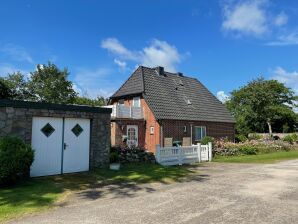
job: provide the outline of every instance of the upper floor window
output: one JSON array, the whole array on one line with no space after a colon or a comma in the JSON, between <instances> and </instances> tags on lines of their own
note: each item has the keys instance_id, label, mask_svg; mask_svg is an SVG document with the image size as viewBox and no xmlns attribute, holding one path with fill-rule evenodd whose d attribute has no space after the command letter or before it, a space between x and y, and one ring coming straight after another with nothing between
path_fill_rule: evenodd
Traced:
<instances>
[{"instance_id":1,"label":"upper floor window","mask_svg":"<svg viewBox=\"0 0 298 224\"><path fill-rule=\"evenodd\" d=\"M120 99L118 102L118 105L124 105L124 99Z\"/></svg>"},{"instance_id":2,"label":"upper floor window","mask_svg":"<svg viewBox=\"0 0 298 224\"><path fill-rule=\"evenodd\" d=\"M133 100L133 106L136 107L140 107L141 105L140 101L140 97L134 97Z\"/></svg>"}]
</instances>

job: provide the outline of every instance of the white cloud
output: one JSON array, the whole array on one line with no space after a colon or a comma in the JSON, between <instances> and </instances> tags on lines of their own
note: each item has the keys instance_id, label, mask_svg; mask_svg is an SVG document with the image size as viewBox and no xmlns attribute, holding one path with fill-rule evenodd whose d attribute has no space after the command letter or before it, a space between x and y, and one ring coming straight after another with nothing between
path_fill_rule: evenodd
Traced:
<instances>
[{"instance_id":1,"label":"white cloud","mask_svg":"<svg viewBox=\"0 0 298 224\"><path fill-rule=\"evenodd\" d=\"M176 71L176 65L180 63L181 59L181 56L178 51L176 47L168 44L166 41L162 41L155 39L154 39L151 44L150 46L144 48L143 51L143 55L142 59L141 64L151 67L160 65L165 67L166 70L171 71Z\"/></svg>"},{"instance_id":2,"label":"white cloud","mask_svg":"<svg viewBox=\"0 0 298 224\"><path fill-rule=\"evenodd\" d=\"M136 60L137 54L138 53L132 52L123 46L122 43L119 42L118 39L114 38L107 38L101 42L101 47L108 50L110 52L123 58L132 60Z\"/></svg>"},{"instance_id":3,"label":"white cloud","mask_svg":"<svg viewBox=\"0 0 298 224\"><path fill-rule=\"evenodd\" d=\"M23 61L33 64L31 63L35 63L34 62L31 56L26 50L26 49L20 46L12 44L7 44L5 45L0 47L0 52L1 52L7 55L13 59L13 60L18 61Z\"/></svg>"},{"instance_id":4,"label":"white cloud","mask_svg":"<svg viewBox=\"0 0 298 224\"><path fill-rule=\"evenodd\" d=\"M271 46L281 46L294 45L298 45L298 32L295 32L291 33L279 36L277 41L273 41L266 44L266 45Z\"/></svg>"},{"instance_id":5,"label":"white cloud","mask_svg":"<svg viewBox=\"0 0 298 224\"><path fill-rule=\"evenodd\" d=\"M176 67L181 61L182 55L178 51L176 47L167 43L166 41L162 41L157 39L152 40L149 45L145 47L140 51L134 51L130 50L123 46L123 44L115 38L109 38L102 41L101 46L102 48L106 49L111 53L119 58L123 59L122 63L126 60L135 62L142 65L150 67L158 66L159 65L165 67L166 70L174 72L176 71ZM118 64L115 60L120 60L115 58L114 62Z\"/></svg>"},{"instance_id":6,"label":"white cloud","mask_svg":"<svg viewBox=\"0 0 298 224\"><path fill-rule=\"evenodd\" d=\"M114 63L118 65L119 66L121 70L125 70L127 65L128 64L124 61L118 60L119 59L114 59Z\"/></svg>"},{"instance_id":7,"label":"white cloud","mask_svg":"<svg viewBox=\"0 0 298 224\"><path fill-rule=\"evenodd\" d=\"M226 95L224 91L218 91L216 95L219 100L224 103L228 100L229 100L229 96L227 94Z\"/></svg>"},{"instance_id":8,"label":"white cloud","mask_svg":"<svg viewBox=\"0 0 298 224\"><path fill-rule=\"evenodd\" d=\"M110 97L115 91L116 84L110 80L111 70L105 68L101 68L94 70L80 68L73 79L74 84L74 88L80 95L84 96L88 96L92 98L96 98L98 96Z\"/></svg>"},{"instance_id":9,"label":"white cloud","mask_svg":"<svg viewBox=\"0 0 298 224\"><path fill-rule=\"evenodd\" d=\"M230 3L226 3L223 10L224 14L224 20L222 26L224 30L236 32L238 34L252 35L256 36L260 36L268 31L267 22L266 12L264 8L267 1L263 0L250 0L252 1L246 0L248 1L242 1L235 5Z\"/></svg>"},{"instance_id":10,"label":"white cloud","mask_svg":"<svg viewBox=\"0 0 298 224\"><path fill-rule=\"evenodd\" d=\"M277 67L273 72L272 79L278 80L279 81L283 83L287 86L290 87L298 94L298 71L294 71L290 72L285 70L285 69L281 67Z\"/></svg>"},{"instance_id":11,"label":"white cloud","mask_svg":"<svg viewBox=\"0 0 298 224\"><path fill-rule=\"evenodd\" d=\"M274 21L274 24L277 26L281 26L285 25L288 21L288 16L283 12L282 12L278 15L277 16Z\"/></svg>"}]
</instances>

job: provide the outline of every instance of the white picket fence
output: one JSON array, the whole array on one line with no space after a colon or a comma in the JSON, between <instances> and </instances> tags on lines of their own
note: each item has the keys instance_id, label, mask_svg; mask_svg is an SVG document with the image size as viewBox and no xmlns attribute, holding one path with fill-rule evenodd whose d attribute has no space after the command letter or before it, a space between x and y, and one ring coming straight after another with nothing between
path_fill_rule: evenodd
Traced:
<instances>
[{"instance_id":1,"label":"white picket fence","mask_svg":"<svg viewBox=\"0 0 298 224\"><path fill-rule=\"evenodd\" d=\"M211 142L207 144L209 145L202 145L199 143L196 145L189 146L183 147L160 147L160 145L156 145L156 155L155 153L156 160L159 164L167 166L168 165L177 165L188 164L196 162L200 162L211 161L212 159L212 144Z\"/></svg>"}]
</instances>

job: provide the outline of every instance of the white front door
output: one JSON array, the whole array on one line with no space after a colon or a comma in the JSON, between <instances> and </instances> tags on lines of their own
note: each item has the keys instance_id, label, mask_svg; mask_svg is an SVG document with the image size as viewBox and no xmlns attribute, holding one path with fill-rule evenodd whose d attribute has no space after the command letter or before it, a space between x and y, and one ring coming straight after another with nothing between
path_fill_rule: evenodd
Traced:
<instances>
[{"instance_id":1,"label":"white front door","mask_svg":"<svg viewBox=\"0 0 298 224\"><path fill-rule=\"evenodd\" d=\"M127 128L127 144L129 147L138 146L138 126L136 125L128 125Z\"/></svg>"},{"instance_id":2,"label":"white front door","mask_svg":"<svg viewBox=\"0 0 298 224\"><path fill-rule=\"evenodd\" d=\"M38 117L33 117L32 126L32 147L35 152L34 160L30 170L30 174L32 177L37 176L42 176L59 174L61 173L62 153L62 148L63 122L63 118Z\"/></svg>"},{"instance_id":3,"label":"white front door","mask_svg":"<svg viewBox=\"0 0 298 224\"><path fill-rule=\"evenodd\" d=\"M54 175L56 174L85 171L89 171L89 155L90 133L90 119L68 118L37 117L33 117L32 126L32 146L35 151L35 155L33 163L30 172L31 177L38 176Z\"/></svg>"},{"instance_id":4,"label":"white front door","mask_svg":"<svg viewBox=\"0 0 298 224\"><path fill-rule=\"evenodd\" d=\"M90 119L65 118L64 135L64 144L63 167L63 173L67 173L85 171L89 171L89 153L90 131Z\"/></svg>"}]
</instances>

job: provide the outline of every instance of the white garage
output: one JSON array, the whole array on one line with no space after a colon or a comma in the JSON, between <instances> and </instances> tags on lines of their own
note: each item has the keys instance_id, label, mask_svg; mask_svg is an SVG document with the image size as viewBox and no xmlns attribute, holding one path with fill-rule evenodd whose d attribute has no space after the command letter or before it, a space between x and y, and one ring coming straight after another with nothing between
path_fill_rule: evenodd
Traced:
<instances>
[{"instance_id":1,"label":"white garage","mask_svg":"<svg viewBox=\"0 0 298 224\"><path fill-rule=\"evenodd\" d=\"M30 175L34 177L67 173L86 171L99 167L107 167L109 163L110 141L111 114L112 110L109 108L75 105L69 105L23 101L0 99L0 138L11 135L16 136L23 140L26 144L30 144L35 151L34 161L30 169Z\"/></svg>"},{"instance_id":2,"label":"white garage","mask_svg":"<svg viewBox=\"0 0 298 224\"><path fill-rule=\"evenodd\" d=\"M35 151L35 158L31 168L30 175L34 177L37 176L42 176L66 173L88 171L89 169L90 122L90 119L68 118L38 117L33 117L32 126L32 146Z\"/></svg>"}]
</instances>

